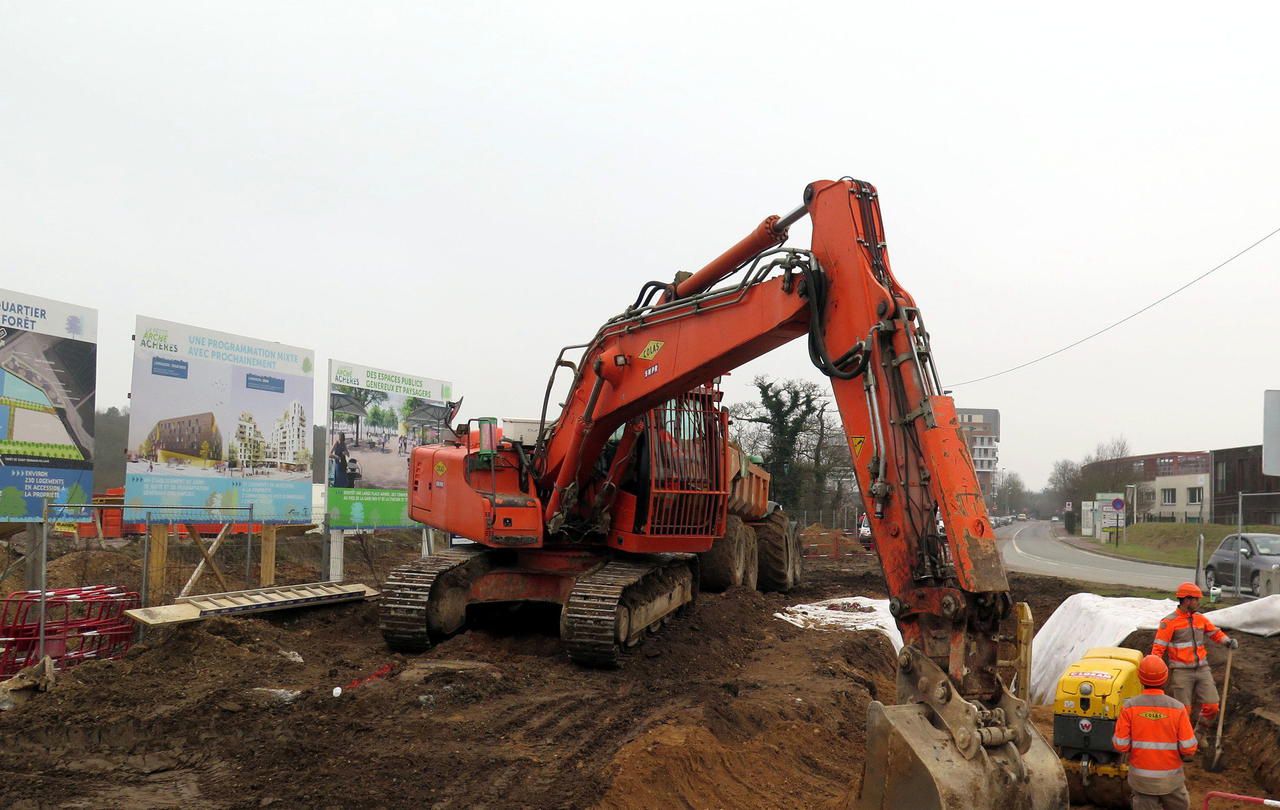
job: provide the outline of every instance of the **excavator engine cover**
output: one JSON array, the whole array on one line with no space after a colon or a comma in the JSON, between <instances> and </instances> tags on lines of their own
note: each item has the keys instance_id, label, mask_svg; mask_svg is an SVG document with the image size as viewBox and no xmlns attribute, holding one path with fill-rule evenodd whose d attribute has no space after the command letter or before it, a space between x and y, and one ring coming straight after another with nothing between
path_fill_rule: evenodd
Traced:
<instances>
[{"instance_id":1,"label":"excavator engine cover","mask_svg":"<svg viewBox=\"0 0 1280 810\"><path fill-rule=\"evenodd\" d=\"M1020 754L1011 742L995 748L981 748L973 757L966 760L946 730L937 727L930 719L933 710L923 704L886 705L874 700L868 708L867 750L862 783L855 806L856 810L891 810L896 807L917 810L950 810L954 808L1000 808L1004 810L1066 810L1067 790L1062 765L1052 748L1038 733L1032 733L1030 748Z\"/></svg>"}]
</instances>

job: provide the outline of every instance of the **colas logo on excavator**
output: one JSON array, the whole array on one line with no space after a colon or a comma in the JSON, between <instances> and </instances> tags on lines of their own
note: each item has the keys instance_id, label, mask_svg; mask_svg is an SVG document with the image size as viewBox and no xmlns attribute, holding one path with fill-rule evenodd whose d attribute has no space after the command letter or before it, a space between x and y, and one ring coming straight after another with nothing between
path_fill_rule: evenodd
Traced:
<instances>
[{"instance_id":1,"label":"colas logo on excavator","mask_svg":"<svg viewBox=\"0 0 1280 810\"><path fill-rule=\"evenodd\" d=\"M650 340L639 354L639 358L643 360L651 360L655 358L665 344L659 340Z\"/></svg>"}]
</instances>

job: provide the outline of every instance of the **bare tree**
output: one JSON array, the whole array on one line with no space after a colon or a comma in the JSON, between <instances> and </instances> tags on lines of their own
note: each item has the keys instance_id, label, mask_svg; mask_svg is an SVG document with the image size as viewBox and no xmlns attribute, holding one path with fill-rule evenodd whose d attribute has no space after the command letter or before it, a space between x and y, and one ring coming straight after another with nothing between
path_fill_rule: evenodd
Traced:
<instances>
[{"instance_id":1,"label":"bare tree","mask_svg":"<svg viewBox=\"0 0 1280 810\"><path fill-rule=\"evenodd\" d=\"M996 491L996 505L997 511L1002 511L1007 514L1025 511L1028 507L1030 494L1026 488L1019 474L1015 472L1007 472L1001 478Z\"/></svg>"},{"instance_id":2,"label":"bare tree","mask_svg":"<svg viewBox=\"0 0 1280 810\"><path fill-rule=\"evenodd\" d=\"M1056 495L1062 500L1069 500L1080 484L1080 465L1068 459L1060 459L1054 463L1048 482L1047 491Z\"/></svg>"},{"instance_id":3,"label":"bare tree","mask_svg":"<svg viewBox=\"0 0 1280 810\"><path fill-rule=\"evenodd\" d=\"M839 508L854 505L855 485L850 451L839 415L821 387L809 381L799 380L775 381L760 376L754 381L760 396L759 402L730 404L731 436L747 453L764 457L764 465L772 477L772 498L790 508L825 512L834 516Z\"/></svg>"}]
</instances>

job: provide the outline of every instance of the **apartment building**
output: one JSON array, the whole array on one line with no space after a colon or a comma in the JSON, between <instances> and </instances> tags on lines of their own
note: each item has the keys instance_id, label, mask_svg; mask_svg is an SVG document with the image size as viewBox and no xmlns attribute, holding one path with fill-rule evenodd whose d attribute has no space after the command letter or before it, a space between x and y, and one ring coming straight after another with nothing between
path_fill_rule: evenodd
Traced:
<instances>
[{"instance_id":1,"label":"apartment building","mask_svg":"<svg viewBox=\"0 0 1280 810\"><path fill-rule=\"evenodd\" d=\"M974 463L980 487L989 506L993 505L999 467L1000 413L998 409L957 408L957 419L960 432L965 440Z\"/></svg>"},{"instance_id":2,"label":"apartment building","mask_svg":"<svg viewBox=\"0 0 1280 810\"><path fill-rule=\"evenodd\" d=\"M142 455L155 457L159 454L186 456L192 459L215 460L222 459L222 439L213 413L206 412L159 420L147 436L147 447L142 451Z\"/></svg>"},{"instance_id":3,"label":"apartment building","mask_svg":"<svg viewBox=\"0 0 1280 810\"><path fill-rule=\"evenodd\" d=\"M285 469L301 469L310 465L309 441L307 418L305 410L301 403L295 400L285 410L281 417L277 419L272 431L267 459L276 466Z\"/></svg>"}]
</instances>

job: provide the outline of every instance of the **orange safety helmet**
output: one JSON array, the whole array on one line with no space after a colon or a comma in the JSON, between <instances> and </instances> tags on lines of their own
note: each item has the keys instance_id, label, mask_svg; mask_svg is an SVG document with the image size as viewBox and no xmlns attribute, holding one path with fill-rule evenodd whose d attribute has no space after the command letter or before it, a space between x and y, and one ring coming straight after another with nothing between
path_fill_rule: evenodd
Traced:
<instances>
[{"instance_id":1,"label":"orange safety helmet","mask_svg":"<svg viewBox=\"0 0 1280 810\"><path fill-rule=\"evenodd\" d=\"M1167 681L1169 672L1167 665L1161 657L1154 655L1147 655L1141 661L1138 668L1138 676L1141 683L1149 687L1157 687L1162 685Z\"/></svg>"},{"instance_id":2,"label":"orange safety helmet","mask_svg":"<svg viewBox=\"0 0 1280 810\"><path fill-rule=\"evenodd\" d=\"M1190 597L1199 598L1203 598L1203 592L1197 585L1191 582L1184 582L1178 586L1175 596L1179 600Z\"/></svg>"}]
</instances>

